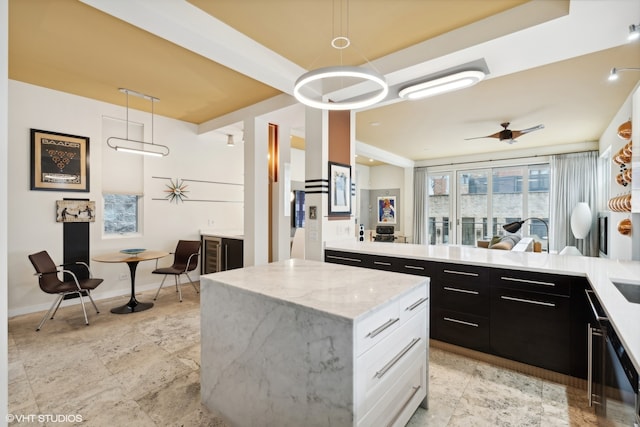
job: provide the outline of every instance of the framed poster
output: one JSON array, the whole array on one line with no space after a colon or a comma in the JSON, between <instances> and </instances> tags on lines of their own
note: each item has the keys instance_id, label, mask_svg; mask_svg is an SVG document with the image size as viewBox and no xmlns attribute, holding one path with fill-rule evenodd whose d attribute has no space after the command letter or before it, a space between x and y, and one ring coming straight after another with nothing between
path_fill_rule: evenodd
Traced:
<instances>
[{"instance_id":1,"label":"framed poster","mask_svg":"<svg viewBox=\"0 0 640 427\"><path fill-rule=\"evenodd\" d=\"M95 201L79 200L58 200L56 203L56 222L95 222Z\"/></svg>"},{"instance_id":2,"label":"framed poster","mask_svg":"<svg viewBox=\"0 0 640 427\"><path fill-rule=\"evenodd\" d=\"M377 197L378 205L378 222L386 224L396 224L396 196L386 196L384 197Z\"/></svg>"},{"instance_id":3,"label":"framed poster","mask_svg":"<svg viewBox=\"0 0 640 427\"><path fill-rule=\"evenodd\" d=\"M329 162L329 203L328 216L340 216L349 215L351 212L351 166L332 162Z\"/></svg>"},{"instance_id":4,"label":"framed poster","mask_svg":"<svg viewBox=\"0 0 640 427\"><path fill-rule=\"evenodd\" d=\"M85 137L46 131L31 128L31 190L89 192L89 138Z\"/></svg>"}]
</instances>

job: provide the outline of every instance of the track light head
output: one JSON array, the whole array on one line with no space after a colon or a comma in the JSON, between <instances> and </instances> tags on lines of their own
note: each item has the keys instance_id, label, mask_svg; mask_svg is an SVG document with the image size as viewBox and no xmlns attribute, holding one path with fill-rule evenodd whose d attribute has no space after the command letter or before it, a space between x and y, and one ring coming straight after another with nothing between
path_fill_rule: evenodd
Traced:
<instances>
[{"instance_id":1,"label":"track light head","mask_svg":"<svg viewBox=\"0 0 640 427\"><path fill-rule=\"evenodd\" d=\"M628 40L631 41L636 40L640 38L640 24L634 25L636 24L633 24L629 25L629 31Z\"/></svg>"}]
</instances>

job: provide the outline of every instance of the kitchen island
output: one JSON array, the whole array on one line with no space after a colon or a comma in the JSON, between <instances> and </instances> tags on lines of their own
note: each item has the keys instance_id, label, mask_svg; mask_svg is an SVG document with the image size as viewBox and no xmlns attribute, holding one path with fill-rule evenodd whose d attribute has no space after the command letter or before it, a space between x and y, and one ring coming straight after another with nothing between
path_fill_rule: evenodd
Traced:
<instances>
[{"instance_id":1,"label":"kitchen island","mask_svg":"<svg viewBox=\"0 0 640 427\"><path fill-rule=\"evenodd\" d=\"M429 278L369 270L305 260L294 259L266 265L243 268L201 276L201 401L233 426L271 425L284 426L344 426L405 425L418 405L427 406Z\"/></svg>"},{"instance_id":2,"label":"kitchen island","mask_svg":"<svg viewBox=\"0 0 640 427\"><path fill-rule=\"evenodd\" d=\"M361 259L368 259L373 267L394 268L396 260L401 268L394 271L401 271L405 267L412 267L411 263L403 262L409 260L468 267L478 269L487 268L490 272L507 270L514 273L555 275L586 280L595 293L628 353L636 369L640 371L640 334L637 329L640 324L640 304L628 301L614 285L613 281L619 281L640 284L640 261L621 261L590 257L558 255L554 254L495 250L465 246L447 245L394 244L373 242L358 242L354 239L345 241L327 242L325 248L327 254L338 258L333 261L353 265L360 265ZM582 345L586 337L570 344L573 347ZM432 290L434 286L433 279L431 285Z\"/></svg>"}]
</instances>

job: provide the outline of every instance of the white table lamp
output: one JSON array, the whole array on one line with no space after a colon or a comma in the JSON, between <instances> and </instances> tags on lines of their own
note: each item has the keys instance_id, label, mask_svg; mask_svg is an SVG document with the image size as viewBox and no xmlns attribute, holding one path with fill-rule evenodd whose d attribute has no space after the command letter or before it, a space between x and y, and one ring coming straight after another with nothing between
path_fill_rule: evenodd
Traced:
<instances>
[{"instance_id":1,"label":"white table lamp","mask_svg":"<svg viewBox=\"0 0 640 427\"><path fill-rule=\"evenodd\" d=\"M592 214L588 204L584 202L579 202L574 208L572 212L570 221L572 233L576 239L584 239L588 234L591 228L592 218ZM566 246L560 253L560 255L583 255L575 246Z\"/></svg>"}]
</instances>

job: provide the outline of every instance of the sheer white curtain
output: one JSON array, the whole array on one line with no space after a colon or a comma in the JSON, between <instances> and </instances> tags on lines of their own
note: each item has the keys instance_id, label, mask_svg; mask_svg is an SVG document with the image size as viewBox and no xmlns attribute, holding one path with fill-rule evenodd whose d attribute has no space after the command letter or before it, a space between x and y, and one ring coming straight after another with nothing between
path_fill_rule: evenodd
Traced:
<instances>
[{"instance_id":1,"label":"sheer white curtain","mask_svg":"<svg viewBox=\"0 0 640 427\"><path fill-rule=\"evenodd\" d=\"M597 168L598 156L598 151L586 152L551 156L550 167L551 180L550 185L550 233L552 237L550 250L555 250L559 252L566 246L576 246L584 256L598 256L596 227L595 229L596 217ZM592 225L589 234L583 239L576 239L571 231L570 220L573 209L580 201L588 204L592 213Z\"/></svg>"},{"instance_id":2,"label":"sheer white curtain","mask_svg":"<svg viewBox=\"0 0 640 427\"><path fill-rule=\"evenodd\" d=\"M420 167L418 168L414 168L414 213L413 236L413 243L418 244L425 244L427 241L426 207L427 197L427 167Z\"/></svg>"}]
</instances>

